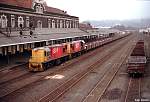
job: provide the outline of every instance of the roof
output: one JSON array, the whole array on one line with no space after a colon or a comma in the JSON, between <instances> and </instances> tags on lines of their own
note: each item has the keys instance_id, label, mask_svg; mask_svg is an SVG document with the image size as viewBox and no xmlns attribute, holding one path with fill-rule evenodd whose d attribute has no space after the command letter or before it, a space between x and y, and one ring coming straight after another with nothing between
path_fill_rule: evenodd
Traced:
<instances>
[{"instance_id":1,"label":"roof","mask_svg":"<svg viewBox=\"0 0 150 102\"><path fill-rule=\"evenodd\" d=\"M1 5L2 4L14 6L19 7L25 8L32 9L32 1L34 0L0 0ZM43 5L44 5L47 12L59 14L68 15L66 12L57 8L47 6L46 2L44 2Z\"/></svg>"},{"instance_id":2,"label":"roof","mask_svg":"<svg viewBox=\"0 0 150 102\"><path fill-rule=\"evenodd\" d=\"M32 6L32 0L0 0L0 3L9 5L21 7L26 8L31 8Z\"/></svg>"},{"instance_id":3,"label":"roof","mask_svg":"<svg viewBox=\"0 0 150 102\"><path fill-rule=\"evenodd\" d=\"M68 15L65 11L55 8L51 7L45 6L46 11L51 13L55 13L59 14Z\"/></svg>"}]
</instances>

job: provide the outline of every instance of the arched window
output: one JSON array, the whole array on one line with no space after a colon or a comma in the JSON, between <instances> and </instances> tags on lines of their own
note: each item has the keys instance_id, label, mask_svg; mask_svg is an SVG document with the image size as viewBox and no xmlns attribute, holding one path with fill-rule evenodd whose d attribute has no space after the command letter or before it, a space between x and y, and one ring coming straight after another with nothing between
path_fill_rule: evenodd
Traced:
<instances>
[{"instance_id":1,"label":"arched window","mask_svg":"<svg viewBox=\"0 0 150 102\"><path fill-rule=\"evenodd\" d=\"M26 17L26 27L29 27L29 17Z\"/></svg>"},{"instance_id":2,"label":"arched window","mask_svg":"<svg viewBox=\"0 0 150 102\"><path fill-rule=\"evenodd\" d=\"M73 28L73 21L71 21L71 28Z\"/></svg>"},{"instance_id":3,"label":"arched window","mask_svg":"<svg viewBox=\"0 0 150 102\"><path fill-rule=\"evenodd\" d=\"M52 20L52 28L55 28L55 20Z\"/></svg>"},{"instance_id":4,"label":"arched window","mask_svg":"<svg viewBox=\"0 0 150 102\"><path fill-rule=\"evenodd\" d=\"M71 28L71 21L69 21L69 28Z\"/></svg>"},{"instance_id":5,"label":"arched window","mask_svg":"<svg viewBox=\"0 0 150 102\"><path fill-rule=\"evenodd\" d=\"M42 28L42 21L38 20L37 23L37 28Z\"/></svg>"},{"instance_id":6,"label":"arched window","mask_svg":"<svg viewBox=\"0 0 150 102\"><path fill-rule=\"evenodd\" d=\"M67 22L68 21L64 20L64 28L66 28Z\"/></svg>"},{"instance_id":7,"label":"arched window","mask_svg":"<svg viewBox=\"0 0 150 102\"><path fill-rule=\"evenodd\" d=\"M69 28L69 21L66 21L66 28Z\"/></svg>"},{"instance_id":8,"label":"arched window","mask_svg":"<svg viewBox=\"0 0 150 102\"><path fill-rule=\"evenodd\" d=\"M4 15L2 15L1 18L1 26L2 28L6 28L7 26L7 17Z\"/></svg>"},{"instance_id":9,"label":"arched window","mask_svg":"<svg viewBox=\"0 0 150 102\"><path fill-rule=\"evenodd\" d=\"M36 6L35 4L35 9L37 13L43 13L44 8L43 7L41 4L37 4Z\"/></svg>"},{"instance_id":10,"label":"arched window","mask_svg":"<svg viewBox=\"0 0 150 102\"><path fill-rule=\"evenodd\" d=\"M56 22L57 28L60 28L60 20L56 20Z\"/></svg>"},{"instance_id":11,"label":"arched window","mask_svg":"<svg viewBox=\"0 0 150 102\"><path fill-rule=\"evenodd\" d=\"M62 20L62 28L65 28L65 20Z\"/></svg>"},{"instance_id":12,"label":"arched window","mask_svg":"<svg viewBox=\"0 0 150 102\"><path fill-rule=\"evenodd\" d=\"M38 14L39 10L39 6L36 6L36 11Z\"/></svg>"},{"instance_id":13,"label":"arched window","mask_svg":"<svg viewBox=\"0 0 150 102\"><path fill-rule=\"evenodd\" d=\"M48 19L48 28L51 28L51 19Z\"/></svg>"},{"instance_id":14,"label":"arched window","mask_svg":"<svg viewBox=\"0 0 150 102\"><path fill-rule=\"evenodd\" d=\"M73 28L75 28L75 21L73 21Z\"/></svg>"},{"instance_id":15,"label":"arched window","mask_svg":"<svg viewBox=\"0 0 150 102\"><path fill-rule=\"evenodd\" d=\"M60 28L63 28L63 23L61 19L60 22Z\"/></svg>"},{"instance_id":16,"label":"arched window","mask_svg":"<svg viewBox=\"0 0 150 102\"><path fill-rule=\"evenodd\" d=\"M43 13L43 8L40 4L40 13Z\"/></svg>"},{"instance_id":17,"label":"arched window","mask_svg":"<svg viewBox=\"0 0 150 102\"><path fill-rule=\"evenodd\" d=\"M15 26L15 16L13 15L11 15L11 27L14 28Z\"/></svg>"},{"instance_id":18,"label":"arched window","mask_svg":"<svg viewBox=\"0 0 150 102\"><path fill-rule=\"evenodd\" d=\"M21 27L22 24L22 28L24 26L24 22L23 17L19 16L18 19L18 27Z\"/></svg>"}]
</instances>

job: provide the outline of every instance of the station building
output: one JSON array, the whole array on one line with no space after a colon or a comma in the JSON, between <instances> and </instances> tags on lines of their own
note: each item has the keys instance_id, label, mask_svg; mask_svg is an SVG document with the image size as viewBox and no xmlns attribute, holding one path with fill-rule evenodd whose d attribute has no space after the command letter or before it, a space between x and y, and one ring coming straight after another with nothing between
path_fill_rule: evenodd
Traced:
<instances>
[{"instance_id":1,"label":"station building","mask_svg":"<svg viewBox=\"0 0 150 102\"><path fill-rule=\"evenodd\" d=\"M24 50L29 50L35 47L49 45L49 43L55 43L50 41L52 39L68 36L67 35L68 32L83 32L79 30L78 29L79 23L79 19L78 17L69 15L66 11L51 7L47 6L46 2L42 0L0 0L0 56L6 56L26 51ZM65 36L62 35L64 32ZM58 34L61 33L61 35Z\"/></svg>"},{"instance_id":2,"label":"station building","mask_svg":"<svg viewBox=\"0 0 150 102\"><path fill-rule=\"evenodd\" d=\"M23 60L27 54L27 59L30 55L30 52L32 48L40 47L48 45L56 44L64 42L67 42L80 39L80 37L87 36L85 37L90 37L93 33L85 31L84 27L80 27L84 29L79 29L79 17L69 15L66 11L51 7L47 6L46 2L42 0L0 0L0 65L6 61L7 63L12 62L13 59L14 61L14 58L19 58L19 56L23 54ZM91 29L90 25L89 28Z\"/></svg>"}]
</instances>

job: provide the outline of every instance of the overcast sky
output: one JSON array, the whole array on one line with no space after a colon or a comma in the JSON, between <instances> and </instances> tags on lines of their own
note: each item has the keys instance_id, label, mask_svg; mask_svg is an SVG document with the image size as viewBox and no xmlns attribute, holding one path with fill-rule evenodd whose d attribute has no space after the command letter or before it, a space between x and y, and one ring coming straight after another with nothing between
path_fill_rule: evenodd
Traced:
<instances>
[{"instance_id":1,"label":"overcast sky","mask_svg":"<svg viewBox=\"0 0 150 102\"><path fill-rule=\"evenodd\" d=\"M47 3L47 5L53 7L61 9L67 11L68 14L71 15L79 17L80 21L81 22L87 20L115 20L134 19L139 18L137 19L146 18L150 17L150 0L45 0Z\"/></svg>"}]
</instances>

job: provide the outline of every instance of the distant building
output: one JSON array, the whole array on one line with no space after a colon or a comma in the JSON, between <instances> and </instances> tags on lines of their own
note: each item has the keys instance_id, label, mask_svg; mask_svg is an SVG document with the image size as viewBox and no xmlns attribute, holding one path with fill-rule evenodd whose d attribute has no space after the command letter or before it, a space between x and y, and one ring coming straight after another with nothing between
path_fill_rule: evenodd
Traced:
<instances>
[{"instance_id":1,"label":"distant building","mask_svg":"<svg viewBox=\"0 0 150 102\"><path fill-rule=\"evenodd\" d=\"M11 32L16 31L21 28L25 30L29 30L29 28L36 28L40 29L45 28L78 28L79 24L79 18L74 16L71 16L66 13L67 12L56 8L50 7L47 6L46 2L45 2L42 0L0 0L0 31L1 33L6 31L11 30Z\"/></svg>"},{"instance_id":2,"label":"distant building","mask_svg":"<svg viewBox=\"0 0 150 102\"><path fill-rule=\"evenodd\" d=\"M89 23L79 23L79 28L83 30L88 30L93 29L92 25Z\"/></svg>"}]
</instances>

